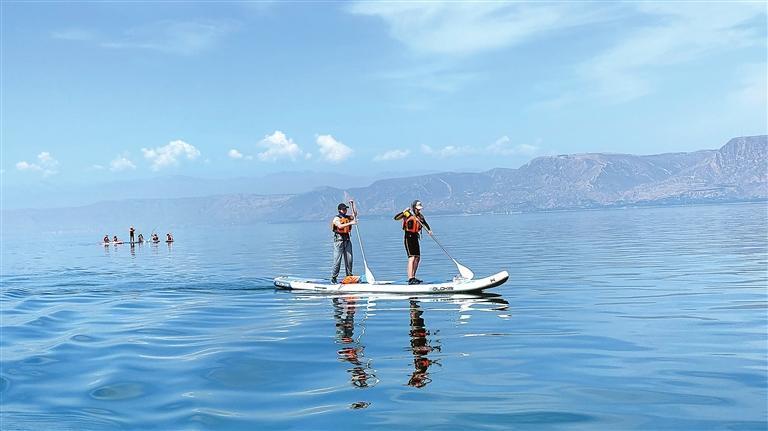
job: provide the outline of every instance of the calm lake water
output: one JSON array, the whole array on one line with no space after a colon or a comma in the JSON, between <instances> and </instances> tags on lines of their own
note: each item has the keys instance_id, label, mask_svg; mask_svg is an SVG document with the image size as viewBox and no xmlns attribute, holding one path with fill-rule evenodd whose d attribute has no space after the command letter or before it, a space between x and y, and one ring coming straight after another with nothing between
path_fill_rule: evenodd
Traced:
<instances>
[{"instance_id":1,"label":"calm lake water","mask_svg":"<svg viewBox=\"0 0 768 431\"><path fill-rule=\"evenodd\" d=\"M768 208L762 203L729 205L547 213L481 217L434 217L430 224L454 257L481 276L508 269L511 279L488 295L384 296L302 294L275 290L270 282L275 275L329 276L331 249L328 222L175 230L176 244L104 247L96 243L106 232L21 237L4 232L2 250L1 423L2 430L203 429L463 429L653 430L658 429L765 430L768 423ZM404 279L405 259L398 223L387 220L363 220L360 226L370 266L378 279ZM456 267L426 238L419 275L426 279L450 279ZM355 273L362 273L362 261L356 245Z\"/></svg>"}]
</instances>

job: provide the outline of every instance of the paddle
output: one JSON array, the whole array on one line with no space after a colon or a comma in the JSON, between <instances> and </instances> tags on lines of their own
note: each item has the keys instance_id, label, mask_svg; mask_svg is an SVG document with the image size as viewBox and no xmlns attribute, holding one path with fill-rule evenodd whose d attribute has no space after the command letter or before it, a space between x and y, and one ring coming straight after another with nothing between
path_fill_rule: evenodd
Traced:
<instances>
[{"instance_id":1,"label":"paddle","mask_svg":"<svg viewBox=\"0 0 768 431\"><path fill-rule=\"evenodd\" d=\"M364 265L366 280L368 284L375 284L375 279L372 273L367 264L364 251L363 244L361 238L359 227L359 223L357 210L355 205L354 200L350 200L354 217L358 222L355 229L360 247Z\"/></svg>"},{"instance_id":2,"label":"paddle","mask_svg":"<svg viewBox=\"0 0 768 431\"><path fill-rule=\"evenodd\" d=\"M428 232L429 235L445 253L454 263L457 267L458 271L462 278L469 280L474 277L474 273L467 267L462 265L453 258L437 239L434 235Z\"/></svg>"}]
</instances>

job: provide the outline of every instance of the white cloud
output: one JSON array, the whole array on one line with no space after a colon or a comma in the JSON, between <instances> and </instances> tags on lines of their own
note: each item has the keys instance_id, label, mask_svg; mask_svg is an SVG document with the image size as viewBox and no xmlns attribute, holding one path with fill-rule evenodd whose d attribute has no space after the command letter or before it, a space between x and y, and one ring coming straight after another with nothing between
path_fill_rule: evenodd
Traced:
<instances>
[{"instance_id":1,"label":"white cloud","mask_svg":"<svg viewBox=\"0 0 768 431\"><path fill-rule=\"evenodd\" d=\"M350 157L353 151L352 149L341 142L336 140L332 135L321 135L317 137L316 142L319 147L319 151L324 159L331 162L338 163Z\"/></svg>"},{"instance_id":2,"label":"white cloud","mask_svg":"<svg viewBox=\"0 0 768 431\"><path fill-rule=\"evenodd\" d=\"M38 165L24 161L20 161L15 164L17 165L16 166L17 170L24 171L42 171L42 168Z\"/></svg>"},{"instance_id":3,"label":"white cloud","mask_svg":"<svg viewBox=\"0 0 768 431\"><path fill-rule=\"evenodd\" d=\"M119 36L103 36L87 29L73 28L53 32L52 37L60 40L79 41L92 41L102 48L117 49L141 49L181 55L194 55L213 48L226 36L238 28L238 24L230 21L184 21L164 20L143 26L131 28L125 31Z\"/></svg>"},{"instance_id":4,"label":"white cloud","mask_svg":"<svg viewBox=\"0 0 768 431\"><path fill-rule=\"evenodd\" d=\"M258 159L262 161L275 161L282 158L287 158L294 160L305 155L302 149L291 139L286 136L283 132L277 130L270 135L265 136L259 143L259 146L266 148L266 151L257 154Z\"/></svg>"},{"instance_id":5,"label":"white cloud","mask_svg":"<svg viewBox=\"0 0 768 431\"><path fill-rule=\"evenodd\" d=\"M118 172L130 169L137 169L134 163L124 155L117 157L110 162L110 168L109 166L110 171L114 172Z\"/></svg>"},{"instance_id":6,"label":"white cloud","mask_svg":"<svg viewBox=\"0 0 768 431\"><path fill-rule=\"evenodd\" d=\"M20 171L30 171L41 172L45 178L46 177L58 173L57 167L58 169L59 162L51 156L49 152L44 151L38 154L37 159L37 163L30 163L26 161L21 161L16 163L16 169Z\"/></svg>"},{"instance_id":7,"label":"white cloud","mask_svg":"<svg viewBox=\"0 0 768 431\"><path fill-rule=\"evenodd\" d=\"M37 157L41 164L45 166L54 166L58 165L58 161L57 161L53 158L49 152L41 152Z\"/></svg>"},{"instance_id":8,"label":"white cloud","mask_svg":"<svg viewBox=\"0 0 768 431\"><path fill-rule=\"evenodd\" d=\"M493 143L486 147L486 151L491 154L506 156L532 156L538 153L541 149L537 146L528 144L521 144L513 145L509 137L507 136L503 136Z\"/></svg>"},{"instance_id":9,"label":"white cloud","mask_svg":"<svg viewBox=\"0 0 768 431\"><path fill-rule=\"evenodd\" d=\"M603 9L565 3L549 4L498 2L379 2L361 1L355 3L348 9L350 13L381 18L389 27L391 36L415 51L440 54L471 54L526 42L536 36L561 28L588 23L599 19Z\"/></svg>"},{"instance_id":10,"label":"white cloud","mask_svg":"<svg viewBox=\"0 0 768 431\"><path fill-rule=\"evenodd\" d=\"M192 145L180 140L175 140L164 146L153 149L142 148L141 150L147 160L151 161L152 165L152 170L156 171L167 166L177 165L179 158L184 157L189 160L193 160L201 155L200 151Z\"/></svg>"},{"instance_id":11,"label":"white cloud","mask_svg":"<svg viewBox=\"0 0 768 431\"><path fill-rule=\"evenodd\" d=\"M621 39L613 47L590 59L578 67L579 76L592 83L598 96L610 102L619 103L635 99L653 91L653 83L647 76L652 67L667 66L690 61L719 51L724 52L739 47L765 45L764 30L746 24L761 17L764 23L766 10L763 3L698 3L694 4L683 2L641 2L632 4L647 19L653 19L655 24L643 27L630 33L629 37Z\"/></svg>"},{"instance_id":12,"label":"white cloud","mask_svg":"<svg viewBox=\"0 0 768 431\"><path fill-rule=\"evenodd\" d=\"M427 155L434 156L440 158L446 158L469 155L477 153L477 151L475 148L468 146L458 146L450 145L435 149L428 145L422 145L421 148L423 153Z\"/></svg>"},{"instance_id":13,"label":"white cloud","mask_svg":"<svg viewBox=\"0 0 768 431\"><path fill-rule=\"evenodd\" d=\"M405 150L396 149L392 150L389 150L381 154L376 155L373 160L376 161L390 161L402 159L406 157L410 154L410 150Z\"/></svg>"},{"instance_id":14,"label":"white cloud","mask_svg":"<svg viewBox=\"0 0 768 431\"><path fill-rule=\"evenodd\" d=\"M231 158L237 160L241 159L248 160L253 160L253 156L251 155L246 155L242 154L239 150L235 149L230 149L227 154ZM207 163L210 160L206 160Z\"/></svg>"},{"instance_id":15,"label":"white cloud","mask_svg":"<svg viewBox=\"0 0 768 431\"><path fill-rule=\"evenodd\" d=\"M532 156L540 153L541 149L538 145L524 144L513 145L508 136L503 136L494 142L484 147L476 146L460 146L450 145L438 148L434 148L428 145L421 145L422 152L427 155L439 158L446 158L483 155L500 156Z\"/></svg>"}]
</instances>

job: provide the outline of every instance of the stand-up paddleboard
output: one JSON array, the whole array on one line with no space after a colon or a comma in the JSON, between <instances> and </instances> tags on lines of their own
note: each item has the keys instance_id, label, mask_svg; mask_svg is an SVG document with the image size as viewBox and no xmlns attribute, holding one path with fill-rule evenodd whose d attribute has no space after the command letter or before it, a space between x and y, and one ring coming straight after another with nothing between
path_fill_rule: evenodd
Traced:
<instances>
[{"instance_id":1,"label":"stand-up paddleboard","mask_svg":"<svg viewBox=\"0 0 768 431\"><path fill-rule=\"evenodd\" d=\"M313 279L285 276L274 278L274 285L279 288L307 291L330 292L362 292L385 293L403 293L414 294L460 292L476 292L495 287L508 281L509 275L507 271L502 271L496 274L481 279L466 279L459 277L449 281L436 283L426 283L410 285L388 281L379 281L372 283L332 284L327 280Z\"/></svg>"}]
</instances>

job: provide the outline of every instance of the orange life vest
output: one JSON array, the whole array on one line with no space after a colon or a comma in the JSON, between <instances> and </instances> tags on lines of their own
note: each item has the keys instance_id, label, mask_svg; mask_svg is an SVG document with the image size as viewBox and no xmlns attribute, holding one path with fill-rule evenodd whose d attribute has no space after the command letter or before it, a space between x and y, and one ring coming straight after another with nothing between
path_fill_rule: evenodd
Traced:
<instances>
[{"instance_id":1,"label":"orange life vest","mask_svg":"<svg viewBox=\"0 0 768 431\"><path fill-rule=\"evenodd\" d=\"M331 226L333 232L341 234L349 234L351 231L351 225L339 228L332 220ZM352 219L346 216L343 216L339 215L340 223L341 224L349 223Z\"/></svg>"},{"instance_id":2,"label":"orange life vest","mask_svg":"<svg viewBox=\"0 0 768 431\"><path fill-rule=\"evenodd\" d=\"M403 219L403 230L407 232L414 233L419 233L422 228L422 224L418 216L411 214L411 215ZM413 222L409 228L408 223L411 219Z\"/></svg>"}]
</instances>

